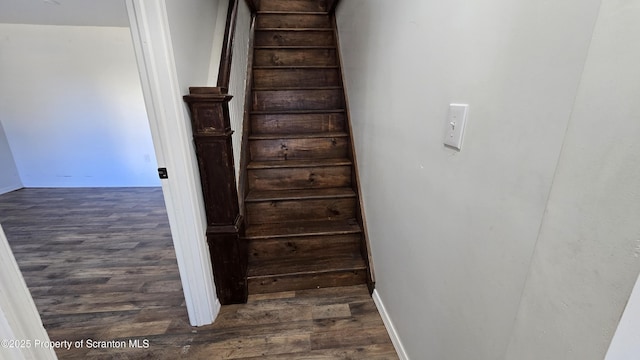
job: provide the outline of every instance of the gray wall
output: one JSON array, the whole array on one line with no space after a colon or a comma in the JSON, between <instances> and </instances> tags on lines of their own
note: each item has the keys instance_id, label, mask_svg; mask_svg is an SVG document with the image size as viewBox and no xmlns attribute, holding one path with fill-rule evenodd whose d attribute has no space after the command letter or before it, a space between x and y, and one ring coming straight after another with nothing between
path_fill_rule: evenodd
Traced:
<instances>
[{"instance_id":1,"label":"gray wall","mask_svg":"<svg viewBox=\"0 0 640 360\"><path fill-rule=\"evenodd\" d=\"M634 98L638 97L637 59L640 49L622 45L636 43L638 35L618 23L637 13L638 1L603 0L578 1L542 2L492 0L480 3L466 2L354 0L340 2L338 24L364 200L380 296L411 359L602 359L639 270L634 250L640 233L637 159L640 130ZM462 152L442 146L448 103L469 103L470 111ZM625 128L614 135L612 122Z\"/></svg>"},{"instance_id":2,"label":"gray wall","mask_svg":"<svg viewBox=\"0 0 640 360\"><path fill-rule=\"evenodd\" d=\"M638 275L640 250L640 101L640 48L628 44L640 44L640 1L603 0L602 5L569 124L557 170L506 358L515 360L552 359L602 359ZM640 358L637 352L627 359Z\"/></svg>"}]
</instances>

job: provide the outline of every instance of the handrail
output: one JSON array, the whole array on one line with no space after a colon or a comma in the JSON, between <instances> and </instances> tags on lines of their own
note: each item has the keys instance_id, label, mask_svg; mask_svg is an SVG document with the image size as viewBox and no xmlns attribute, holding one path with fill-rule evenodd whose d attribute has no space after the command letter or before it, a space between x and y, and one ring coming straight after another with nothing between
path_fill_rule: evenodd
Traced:
<instances>
[{"instance_id":1,"label":"handrail","mask_svg":"<svg viewBox=\"0 0 640 360\"><path fill-rule=\"evenodd\" d=\"M229 0L229 4L226 21L225 31L222 50L217 82L217 87L221 89L221 92L226 94L229 87L231 70L233 47L238 10L238 0Z\"/></svg>"}]
</instances>

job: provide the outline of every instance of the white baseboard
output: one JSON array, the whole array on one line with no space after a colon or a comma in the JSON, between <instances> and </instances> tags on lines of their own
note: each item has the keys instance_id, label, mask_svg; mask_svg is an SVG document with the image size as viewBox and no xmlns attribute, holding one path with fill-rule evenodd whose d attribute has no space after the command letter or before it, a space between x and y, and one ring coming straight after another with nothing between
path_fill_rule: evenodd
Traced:
<instances>
[{"instance_id":1,"label":"white baseboard","mask_svg":"<svg viewBox=\"0 0 640 360\"><path fill-rule=\"evenodd\" d=\"M19 185L15 186L9 186L2 188L0 188L0 195L8 193L13 191L18 190L22 188L22 185Z\"/></svg>"},{"instance_id":2,"label":"white baseboard","mask_svg":"<svg viewBox=\"0 0 640 360\"><path fill-rule=\"evenodd\" d=\"M377 290L374 290L372 296L375 304L380 314L388 333L396 351L400 360L409 360L409 358L400 339L391 319L389 316Z\"/></svg>"}]
</instances>

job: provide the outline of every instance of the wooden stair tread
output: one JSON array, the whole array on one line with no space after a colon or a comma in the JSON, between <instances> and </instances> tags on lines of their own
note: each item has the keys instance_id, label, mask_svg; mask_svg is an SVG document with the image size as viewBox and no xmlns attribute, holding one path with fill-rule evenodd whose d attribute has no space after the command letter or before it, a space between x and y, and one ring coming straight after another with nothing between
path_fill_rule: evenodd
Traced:
<instances>
[{"instance_id":1,"label":"wooden stair tread","mask_svg":"<svg viewBox=\"0 0 640 360\"><path fill-rule=\"evenodd\" d=\"M262 293L367 283L368 263L363 251L363 231L358 221L358 196L354 187L353 163L349 158L351 144L333 15L329 13L327 2L312 0L260 0L255 21L254 60L250 69L254 78L251 94L248 162L246 166L248 180L245 201L246 230L243 238L250 250L247 284L250 293Z\"/></svg>"},{"instance_id":2,"label":"wooden stair tread","mask_svg":"<svg viewBox=\"0 0 640 360\"><path fill-rule=\"evenodd\" d=\"M253 66L253 69L261 70L262 69L267 69L265 70L272 69L338 69L338 66L332 65L326 65L328 66L322 65L271 65L267 66Z\"/></svg>"},{"instance_id":3,"label":"wooden stair tread","mask_svg":"<svg viewBox=\"0 0 640 360\"><path fill-rule=\"evenodd\" d=\"M348 159L307 159L305 160L288 160L284 161L280 160L266 161L253 161L248 164L247 169L253 170L258 169L288 168L301 168L316 167L339 166L349 166L353 163Z\"/></svg>"},{"instance_id":4,"label":"wooden stair tread","mask_svg":"<svg viewBox=\"0 0 640 360\"><path fill-rule=\"evenodd\" d=\"M320 32L318 31L327 32L333 32L333 28L293 28L289 27L285 28L286 27L278 28L273 28L269 27L271 28L256 28L255 31L278 31L282 32L286 31L295 32L308 32L315 31Z\"/></svg>"},{"instance_id":5,"label":"wooden stair tread","mask_svg":"<svg viewBox=\"0 0 640 360\"><path fill-rule=\"evenodd\" d=\"M267 46L254 46L254 49L263 50L284 50L288 49L297 50L320 49L336 49L336 46L334 45L314 46L310 45L306 46L302 46L282 45L283 46L275 45L271 45Z\"/></svg>"},{"instance_id":6,"label":"wooden stair tread","mask_svg":"<svg viewBox=\"0 0 640 360\"><path fill-rule=\"evenodd\" d=\"M307 114L330 113L343 113L346 111L343 109L308 109L306 110L271 110L251 111L251 114L261 115L262 114Z\"/></svg>"},{"instance_id":7,"label":"wooden stair tread","mask_svg":"<svg viewBox=\"0 0 640 360\"><path fill-rule=\"evenodd\" d=\"M276 201L304 200L319 199L352 198L356 196L355 192L350 188L322 188L320 189L298 189L276 190L251 190L246 197L245 202L249 203L253 202Z\"/></svg>"},{"instance_id":8,"label":"wooden stair tread","mask_svg":"<svg viewBox=\"0 0 640 360\"><path fill-rule=\"evenodd\" d=\"M289 11L283 10L281 11L257 11L257 15L267 14L274 15L328 15L328 12L324 11L325 12L319 11Z\"/></svg>"},{"instance_id":9,"label":"wooden stair tread","mask_svg":"<svg viewBox=\"0 0 640 360\"><path fill-rule=\"evenodd\" d=\"M329 235L336 235L360 233L361 229L354 218L350 220L314 221L306 221L290 222L285 224L273 223L251 225L246 228L245 239L265 239L291 237Z\"/></svg>"},{"instance_id":10,"label":"wooden stair tread","mask_svg":"<svg viewBox=\"0 0 640 360\"><path fill-rule=\"evenodd\" d=\"M276 86L272 87L260 87L262 88L255 87L254 86L253 91L286 91L307 90L333 90L342 89L342 86L326 86L304 87L281 87Z\"/></svg>"},{"instance_id":11,"label":"wooden stair tread","mask_svg":"<svg viewBox=\"0 0 640 360\"><path fill-rule=\"evenodd\" d=\"M247 273L249 279L254 279L263 277L280 276L292 276L308 274L316 274L329 273L343 271L362 270L366 269L366 265L362 258L358 256L346 256L344 257L318 258L275 259L277 260L257 261L250 264Z\"/></svg>"},{"instance_id":12,"label":"wooden stair tread","mask_svg":"<svg viewBox=\"0 0 640 360\"><path fill-rule=\"evenodd\" d=\"M290 139L299 139L322 138L327 138L346 137L350 136L344 132L321 132L319 133L310 133L288 134L284 134L282 133L253 135L249 136L249 140L267 140Z\"/></svg>"},{"instance_id":13,"label":"wooden stair tread","mask_svg":"<svg viewBox=\"0 0 640 360\"><path fill-rule=\"evenodd\" d=\"M262 11L317 11L328 12L328 9L326 1L309 0L288 0L284 1L280 0L260 0L262 1L256 2L257 10Z\"/></svg>"}]
</instances>

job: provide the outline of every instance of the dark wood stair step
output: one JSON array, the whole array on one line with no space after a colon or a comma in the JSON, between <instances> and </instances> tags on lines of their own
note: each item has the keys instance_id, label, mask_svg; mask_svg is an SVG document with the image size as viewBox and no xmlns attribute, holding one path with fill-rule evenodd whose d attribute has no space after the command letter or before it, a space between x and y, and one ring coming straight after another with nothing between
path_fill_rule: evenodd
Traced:
<instances>
[{"instance_id":1,"label":"dark wood stair step","mask_svg":"<svg viewBox=\"0 0 640 360\"><path fill-rule=\"evenodd\" d=\"M293 90L279 90L253 91L252 107L253 111L281 111L304 110L322 110L341 109L345 106L343 89L338 89Z\"/></svg>"},{"instance_id":2,"label":"dark wood stair step","mask_svg":"<svg viewBox=\"0 0 640 360\"><path fill-rule=\"evenodd\" d=\"M360 257L352 257L310 258L276 260L250 263L248 270L248 285L250 294L297 290L361 284L366 282L366 264Z\"/></svg>"},{"instance_id":3,"label":"dark wood stair step","mask_svg":"<svg viewBox=\"0 0 640 360\"><path fill-rule=\"evenodd\" d=\"M254 87L252 91L290 91L311 90L341 90L343 86L285 86L273 86L269 87Z\"/></svg>"},{"instance_id":4,"label":"dark wood stair step","mask_svg":"<svg viewBox=\"0 0 640 360\"><path fill-rule=\"evenodd\" d=\"M348 219L337 221L307 221L293 222L285 224L278 224L274 223L254 225L247 227L245 234L245 239L267 239L312 236L345 235L350 234L360 234L362 230L355 219Z\"/></svg>"},{"instance_id":5,"label":"dark wood stair step","mask_svg":"<svg viewBox=\"0 0 640 360\"><path fill-rule=\"evenodd\" d=\"M326 1L322 0L288 0L284 1L280 0L259 0L259 6L258 11L293 11L316 12L324 12L328 11Z\"/></svg>"},{"instance_id":6,"label":"dark wood stair step","mask_svg":"<svg viewBox=\"0 0 640 360\"><path fill-rule=\"evenodd\" d=\"M251 128L254 134L280 134L288 132L295 133L339 132L345 132L345 117L344 113L317 113L313 114L265 114L259 115L257 114L251 115Z\"/></svg>"},{"instance_id":7,"label":"dark wood stair step","mask_svg":"<svg viewBox=\"0 0 640 360\"><path fill-rule=\"evenodd\" d=\"M256 29L265 28L330 28L332 26L329 15L325 12L258 12L256 19Z\"/></svg>"},{"instance_id":8,"label":"dark wood stair step","mask_svg":"<svg viewBox=\"0 0 640 360\"><path fill-rule=\"evenodd\" d=\"M337 189L329 188L327 189L310 189L292 190L250 191L245 201L247 224L283 223L287 222L306 221L348 220L356 217L357 200L354 192L348 188Z\"/></svg>"},{"instance_id":9,"label":"dark wood stair step","mask_svg":"<svg viewBox=\"0 0 640 360\"><path fill-rule=\"evenodd\" d=\"M356 256L361 254L360 244L361 242L361 236L358 232L354 234L306 236L281 238L248 240L249 261L260 261L276 259L292 258L327 257Z\"/></svg>"},{"instance_id":10,"label":"dark wood stair step","mask_svg":"<svg viewBox=\"0 0 640 360\"><path fill-rule=\"evenodd\" d=\"M289 11L285 10L275 11L276 10L266 11L261 10L256 12L257 15L268 14L272 15L277 14L282 14L286 15L290 14L305 15L326 15L329 13L326 11Z\"/></svg>"},{"instance_id":11,"label":"dark wood stair step","mask_svg":"<svg viewBox=\"0 0 640 360\"><path fill-rule=\"evenodd\" d=\"M252 263L248 273L248 277L266 277L283 274L292 275L323 272L347 270L357 269L361 269L365 267L364 262L358 254L353 256L349 256L334 258L336 257L309 258L289 259L285 261L280 260L264 261Z\"/></svg>"},{"instance_id":12,"label":"dark wood stair step","mask_svg":"<svg viewBox=\"0 0 640 360\"><path fill-rule=\"evenodd\" d=\"M250 135L248 140L267 140L290 139L302 139L325 138L331 138L348 137L349 135L343 132L321 132L319 133L312 133L290 134L284 133L262 134Z\"/></svg>"},{"instance_id":13,"label":"dark wood stair step","mask_svg":"<svg viewBox=\"0 0 640 360\"><path fill-rule=\"evenodd\" d=\"M327 136L315 136L310 137L305 134L298 134L293 137L263 135L249 140L250 160L257 161L282 160L282 161L300 159L323 159L344 158L348 156L349 144L349 137L339 132L337 136L332 136L332 133L328 133Z\"/></svg>"},{"instance_id":14,"label":"dark wood stair step","mask_svg":"<svg viewBox=\"0 0 640 360\"><path fill-rule=\"evenodd\" d=\"M283 46L335 46L334 34L332 29L312 28L297 29L293 28L266 28L264 29L256 29L254 37L254 45L259 47L264 46L274 46L278 45Z\"/></svg>"},{"instance_id":15,"label":"dark wood stair step","mask_svg":"<svg viewBox=\"0 0 640 360\"><path fill-rule=\"evenodd\" d=\"M335 166L349 166L353 163L348 159L344 158L342 159L330 159L308 160L269 161L253 161L248 164L247 169L251 170L254 169L271 169L294 168L308 168L312 167Z\"/></svg>"},{"instance_id":16,"label":"dark wood stair step","mask_svg":"<svg viewBox=\"0 0 640 360\"><path fill-rule=\"evenodd\" d=\"M339 109L318 109L316 110L312 109L290 110L268 110L256 111L254 110L250 112L253 115L258 114L256 115L279 114L313 114L336 113L343 113L346 111L341 108Z\"/></svg>"},{"instance_id":17,"label":"dark wood stair step","mask_svg":"<svg viewBox=\"0 0 640 360\"><path fill-rule=\"evenodd\" d=\"M265 224L248 226L245 238L248 242L250 261L257 261L289 257L299 257L358 256L361 252L361 229L353 218L346 221L302 222L296 222L285 224Z\"/></svg>"},{"instance_id":18,"label":"dark wood stair step","mask_svg":"<svg viewBox=\"0 0 640 360\"><path fill-rule=\"evenodd\" d=\"M250 191L247 196L245 201L246 203L259 202L287 201L296 200L329 199L350 198L354 198L357 196L351 188L328 188L326 189L304 189L282 190L261 191L255 190Z\"/></svg>"},{"instance_id":19,"label":"dark wood stair step","mask_svg":"<svg viewBox=\"0 0 640 360\"><path fill-rule=\"evenodd\" d=\"M247 177L249 189L254 190L297 189L310 189L344 187L351 187L352 183L352 172L351 161L344 159L330 159L328 160L298 160L253 162L248 165Z\"/></svg>"},{"instance_id":20,"label":"dark wood stair step","mask_svg":"<svg viewBox=\"0 0 640 360\"><path fill-rule=\"evenodd\" d=\"M254 46L254 50L275 49L294 49L298 50L313 49L336 49L336 46L334 45L315 46L311 45L295 46L288 46L273 45L269 46Z\"/></svg>"},{"instance_id":21,"label":"dark wood stair step","mask_svg":"<svg viewBox=\"0 0 640 360\"><path fill-rule=\"evenodd\" d=\"M337 66L254 66L253 69L256 70L276 70L297 69L303 69L301 70L308 69L339 69L339 67Z\"/></svg>"},{"instance_id":22,"label":"dark wood stair step","mask_svg":"<svg viewBox=\"0 0 640 360\"><path fill-rule=\"evenodd\" d=\"M337 59L336 50L331 48L291 48L275 49L271 48L267 49L254 49L254 66L337 66Z\"/></svg>"},{"instance_id":23,"label":"dark wood stair step","mask_svg":"<svg viewBox=\"0 0 640 360\"><path fill-rule=\"evenodd\" d=\"M302 28L292 27L285 28L287 27L274 27L272 28L258 28L254 29L257 31L264 32L272 31L283 32L303 32L301 33L310 32L320 32L333 33L333 29L329 28L319 27L315 28L309 27Z\"/></svg>"}]
</instances>

